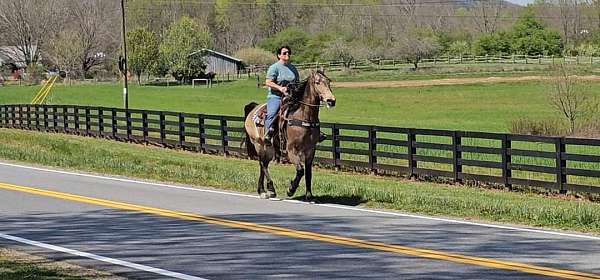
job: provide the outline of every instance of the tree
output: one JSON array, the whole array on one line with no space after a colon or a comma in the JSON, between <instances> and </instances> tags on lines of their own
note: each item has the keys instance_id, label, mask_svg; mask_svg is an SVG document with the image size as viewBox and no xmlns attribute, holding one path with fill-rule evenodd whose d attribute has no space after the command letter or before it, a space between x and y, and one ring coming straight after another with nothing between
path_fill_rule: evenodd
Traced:
<instances>
[{"instance_id":1,"label":"tree","mask_svg":"<svg viewBox=\"0 0 600 280\"><path fill-rule=\"evenodd\" d=\"M473 16L472 18L475 24L474 26L481 32L487 34L495 33L497 28L497 24L500 13L503 7L503 1L499 0L483 0L479 1L474 1L473 8Z\"/></svg>"},{"instance_id":2,"label":"tree","mask_svg":"<svg viewBox=\"0 0 600 280\"><path fill-rule=\"evenodd\" d=\"M275 54L259 48L245 48L239 50L235 52L234 56L240 59L247 65L267 65L273 63L276 59Z\"/></svg>"},{"instance_id":3,"label":"tree","mask_svg":"<svg viewBox=\"0 0 600 280\"><path fill-rule=\"evenodd\" d=\"M56 26L55 18L57 18L58 11L56 7L57 2L53 0L36 0L24 1L0 0L0 31L0 37L2 37L5 44L17 47L16 52L8 55L13 56L22 57L23 61L26 65L30 65L38 63L40 56L40 52L46 43Z\"/></svg>"},{"instance_id":4,"label":"tree","mask_svg":"<svg viewBox=\"0 0 600 280\"><path fill-rule=\"evenodd\" d=\"M159 44L156 35L144 28L138 28L127 33L128 57L128 66L131 71L136 74L138 80L138 84L141 84L141 75L150 69L153 64L157 62L159 51Z\"/></svg>"},{"instance_id":5,"label":"tree","mask_svg":"<svg viewBox=\"0 0 600 280\"><path fill-rule=\"evenodd\" d=\"M49 59L62 70L69 72L69 77L76 76L79 69L79 58L81 54L81 50L78 44L73 43L80 41L79 34L65 29L58 33L58 35L50 42L48 44L46 48Z\"/></svg>"},{"instance_id":6,"label":"tree","mask_svg":"<svg viewBox=\"0 0 600 280\"><path fill-rule=\"evenodd\" d=\"M284 45L288 45L292 49L294 61L299 62L303 61L303 55L306 50L306 46L310 39L309 35L298 27L290 27L278 33L274 36L263 41L259 46L264 49L275 53L276 49Z\"/></svg>"},{"instance_id":7,"label":"tree","mask_svg":"<svg viewBox=\"0 0 600 280\"><path fill-rule=\"evenodd\" d=\"M102 65L107 57L114 53L118 48L118 30L114 22L116 21L115 5L109 1L89 0L64 2L68 4L63 24L63 30L72 34L63 34L58 40L69 38L72 45L65 49L55 46L52 50L54 57L66 57L66 55L72 55L76 57L78 62L78 70L72 69L76 74L80 74L82 78L88 77L90 71Z\"/></svg>"},{"instance_id":8,"label":"tree","mask_svg":"<svg viewBox=\"0 0 600 280\"><path fill-rule=\"evenodd\" d=\"M560 54L562 50L562 44L560 36L557 32L546 29L543 23L535 17L535 16L531 11L527 11L515 24L511 33L510 34L510 38L512 38L511 48L513 52L529 55L549 55Z\"/></svg>"},{"instance_id":9,"label":"tree","mask_svg":"<svg viewBox=\"0 0 600 280\"><path fill-rule=\"evenodd\" d=\"M364 59L368 57L368 50L367 46L362 43L358 41L352 41L346 40L342 38L338 38L331 43L325 51L325 55L328 59L341 61L346 69L349 69L353 62L360 59Z\"/></svg>"},{"instance_id":10,"label":"tree","mask_svg":"<svg viewBox=\"0 0 600 280\"><path fill-rule=\"evenodd\" d=\"M165 59L169 66L170 72L174 78L180 81L188 82L195 77L202 76L206 67L200 55L194 53L204 48L210 48L212 45L212 37L207 27L199 24L189 17L183 16L178 21L171 24L166 32L163 40L160 46L160 54Z\"/></svg>"},{"instance_id":11,"label":"tree","mask_svg":"<svg viewBox=\"0 0 600 280\"><path fill-rule=\"evenodd\" d=\"M555 75L552 81L552 91L550 91L550 102L551 106L567 119L570 125L570 132L574 134L576 126L576 122L597 112L599 103L597 99L591 94L591 89L589 85L579 80L575 77L570 75L568 70L564 65L560 65L554 70Z\"/></svg>"},{"instance_id":12,"label":"tree","mask_svg":"<svg viewBox=\"0 0 600 280\"><path fill-rule=\"evenodd\" d=\"M406 36L397 38L392 44L391 53L396 55L395 57L401 58L406 60L410 63L414 65L415 71L418 67L418 64L425 58L429 58L435 56L441 48L435 37L423 31L413 31Z\"/></svg>"}]
</instances>

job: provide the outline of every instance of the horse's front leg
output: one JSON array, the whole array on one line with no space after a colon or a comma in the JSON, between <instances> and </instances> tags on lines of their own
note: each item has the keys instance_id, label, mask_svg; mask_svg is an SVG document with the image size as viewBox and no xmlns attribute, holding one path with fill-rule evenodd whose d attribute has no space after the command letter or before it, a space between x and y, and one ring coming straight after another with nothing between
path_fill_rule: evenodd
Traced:
<instances>
[{"instance_id":1,"label":"horse's front leg","mask_svg":"<svg viewBox=\"0 0 600 280\"><path fill-rule=\"evenodd\" d=\"M311 187L312 179L312 161L307 161L305 165L305 179L306 189L305 200L308 201L312 201L314 197L313 196Z\"/></svg>"},{"instance_id":2,"label":"horse's front leg","mask_svg":"<svg viewBox=\"0 0 600 280\"><path fill-rule=\"evenodd\" d=\"M290 186L287 193L288 197L289 197L293 196L297 189L299 185L301 179L304 175L304 167L302 163L299 162L295 164L296 168L296 175L294 179L290 182Z\"/></svg>"}]
</instances>

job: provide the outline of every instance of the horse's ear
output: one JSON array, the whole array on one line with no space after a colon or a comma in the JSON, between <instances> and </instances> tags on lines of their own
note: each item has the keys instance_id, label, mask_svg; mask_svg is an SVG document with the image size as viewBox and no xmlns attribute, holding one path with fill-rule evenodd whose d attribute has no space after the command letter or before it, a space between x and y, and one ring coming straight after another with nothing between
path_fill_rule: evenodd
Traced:
<instances>
[{"instance_id":1,"label":"horse's ear","mask_svg":"<svg viewBox=\"0 0 600 280\"><path fill-rule=\"evenodd\" d=\"M325 74L325 70L323 66L320 67L320 71L324 76Z\"/></svg>"}]
</instances>

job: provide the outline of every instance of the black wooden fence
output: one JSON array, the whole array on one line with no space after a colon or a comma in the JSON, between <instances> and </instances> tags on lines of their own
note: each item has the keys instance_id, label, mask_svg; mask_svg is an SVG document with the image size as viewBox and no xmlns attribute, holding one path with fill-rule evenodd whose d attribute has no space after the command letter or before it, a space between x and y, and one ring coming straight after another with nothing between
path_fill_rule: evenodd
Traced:
<instances>
[{"instance_id":1,"label":"black wooden fence","mask_svg":"<svg viewBox=\"0 0 600 280\"><path fill-rule=\"evenodd\" d=\"M340 168L354 168L380 173L391 173L413 176L429 176L449 178L458 182L466 180L487 183L501 184L509 187L513 185L534 186L557 190L563 193L570 191L592 193L600 193L600 140L460 131L421 129L330 123L322 123L322 130L331 138L318 146L316 160L323 165ZM68 105L40 105L19 104L15 105L0 105L0 127L68 133L171 146L202 152L246 154L240 147L244 134L243 117L146 110Z\"/></svg>"}]
</instances>

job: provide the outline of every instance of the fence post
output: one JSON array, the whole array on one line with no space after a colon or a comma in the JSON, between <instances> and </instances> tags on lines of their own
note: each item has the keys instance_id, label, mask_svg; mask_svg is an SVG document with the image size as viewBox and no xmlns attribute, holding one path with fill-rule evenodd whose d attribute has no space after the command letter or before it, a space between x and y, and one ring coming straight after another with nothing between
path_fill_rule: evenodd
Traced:
<instances>
[{"instance_id":1,"label":"fence post","mask_svg":"<svg viewBox=\"0 0 600 280\"><path fill-rule=\"evenodd\" d=\"M160 111L159 116L160 137L160 141L159 143L164 145L166 136L165 133L165 116L163 111Z\"/></svg>"},{"instance_id":2,"label":"fence post","mask_svg":"<svg viewBox=\"0 0 600 280\"><path fill-rule=\"evenodd\" d=\"M178 117L179 123L179 144L182 148L184 146L185 138L185 119L183 113L180 112Z\"/></svg>"},{"instance_id":3,"label":"fence post","mask_svg":"<svg viewBox=\"0 0 600 280\"><path fill-rule=\"evenodd\" d=\"M505 187L512 190L512 184L510 183L510 179L512 176L512 171L509 167L510 165L512 160L509 151L511 148L511 141L508 134L504 134L502 138L502 144L501 148L502 152L502 175Z\"/></svg>"},{"instance_id":4,"label":"fence post","mask_svg":"<svg viewBox=\"0 0 600 280\"><path fill-rule=\"evenodd\" d=\"M461 138L460 133L462 132L454 131L453 134L453 138L452 142L453 146L453 167L454 179L455 183L457 183L462 184L463 182L461 178L460 178L462 174L462 165L461 161L462 157L462 153L459 148L461 145Z\"/></svg>"},{"instance_id":5,"label":"fence post","mask_svg":"<svg viewBox=\"0 0 600 280\"><path fill-rule=\"evenodd\" d=\"M336 169L340 167L340 163L339 162L341 158L341 156L339 150L340 146L339 135L339 129L335 123L334 122L332 129L332 149L333 165Z\"/></svg>"},{"instance_id":6,"label":"fence post","mask_svg":"<svg viewBox=\"0 0 600 280\"><path fill-rule=\"evenodd\" d=\"M32 105L34 109L35 121L35 126L36 130L40 131L40 127L39 110L39 106L37 105Z\"/></svg>"},{"instance_id":7,"label":"fence post","mask_svg":"<svg viewBox=\"0 0 600 280\"><path fill-rule=\"evenodd\" d=\"M565 170L566 166L566 161L563 155L566 151L565 139L563 137L559 137L555 139L556 163L556 176L557 184L559 188L559 192L562 194L566 194L567 192L566 186L567 182L567 178Z\"/></svg>"},{"instance_id":8,"label":"fence post","mask_svg":"<svg viewBox=\"0 0 600 280\"><path fill-rule=\"evenodd\" d=\"M552 65L556 64L555 63L555 58L553 54L552 56Z\"/></svg>"},{"instance_id":9,"label":"fence post","mask_svg":"<svg viewBox=\"0 0 600 280\"><path fill-rule=\"evenodd\" d=\"M408 158L409 178L416 177L416 175L417 161L414 160L414 156L416 153L416 148L414 145L416 141L416 136L415 132L413 128L409 128L408 131L407 140L408 144L407 149L408 154Z\"/></svg>"},{"instance_id":10,"label":"fence post","mask_svg":"<svg viewBox=\"0 0 600 280\"><path fill-rule=\"evenodd\" d=\"M86 107L85 110L85 125L86 127L85 132L86 136L90 136L91 124L90 107Z\"/></svg>"},{"instance_id":11,"label":"fence post","mask_svg":"<svg viewBox=\"0 0 600 280\"><path fill-rule=\"evenodd\" d=\"M227 129L227 122L225 118L223 117L221 117L220 124L221 132L222 144L223 148L222 146L224 156L227 156L228 154L228 140L227 134L228 136Z\"/></svg>"},{"instance_id":12,"label":"fence post","mask_svg":"<svg viewBox=\"0 0 600 280\"><path fill-rule=\"evenodd\" d=\"M370 126L369 133L369 167L372 173L377 173L377 144L376 127L374 126Z\"/></svg>"},{"instance_id":13,"label":"fence post","mask_svg":"<svg viewBox=\"0 0 600 280\"><path fill-rule=\"evenodd\" d=\"M134 140L133 139L132 134L132 127L131 114L130 110L127 109L125 113L126 121L127 140L130 141Z\"/></svg>"},{"instance_id":14,"label":"fence post","mask_svg":"<svg viewBox=\"0 0 600 280\"><path fill-rule=\"evenodd\" d=\"M116 139L117 135L117 113L116 108L112 108L111 110L112 114L111 114L112 132L112 137Z\"/></svg>"},{"instance_id":15,"label":"fence post","mask_svg":"<svg viewBox=\"0 0 600 280\"><path fill-rule=\"evenodd\" d=\"M148 138L148 114L144 109L142 112L142 125L143 141L147 144L149 143Z\"/></svg>"},{"instance_id":16,"label":"fence post","mask_svg":"<svg viewBox=\"0 0 600 280\"><path fill-rule=\"evenodd\" d=\"M68 121L68 108L65 104L65 106L60 106L62 107L63 121L63 132L68 133L68 126L69 128Z\"/></svg>"},{"instance_id":17,"label":"fence post","mask_svg":"<svg viewBox=\"0 0 600 280\"><path fill-rule=\"evenodd\" d=\"M80 127L79 120L79 108L78 106L74 106L74 112L75 132L78 133L79 133L79 125Z\"/></svg>"},{"instance_id":18,"label":"fence post","mask_svg":"<svg viewBox=\"0 0 600 280\"><path fill-rule=\"evenodd\" d=\"M204 124L205 122L204 115L199 113L198 118L199 140L198 144L199 144L198 148L198 152L206 153L205 146L205 141L206 143L205 134L205 129Z\"/></svg>"},{"instance_id":19,"label":"fence post","mask_svg":"<svg viewBox=\"0 0 600 280\"><path fill-rule=\"evenodd\" d=\"M260 88L260 77L257 73L256 75L257 83L257 88Z\"/></svg>"},{"instance_id":20,"label":"fence post","mask_svg":"<svg viewBox=\"0 0 600 280\"><path fill-rule=\"evenodd\" d=\"M31 129L31 122L32 124L31 117L31 105L27 104L26 106L25 104L26 112L26 127L27 129Z\"/></svg>"},{"instance_id":21,"label":"fence post","mask_svg":"<svg viewBox=\"0 0 600 280\"><path fill-rule=\"evenodd\" d=\"M99 136L103 137L104 135L104 113L102 108L98 108L98 120L99 132Z\"/></svg>"},{"instance_id":22,"label":"fence post","mask_svg":"<svg viewBox=\"0 0 600 280\"><path fill-rule=\"evenodd\" d=\"M48 107L46 105L42 105L43 107L43 114L44 130L47 131L48 131Z\"/></svg>"}]
</instances>

